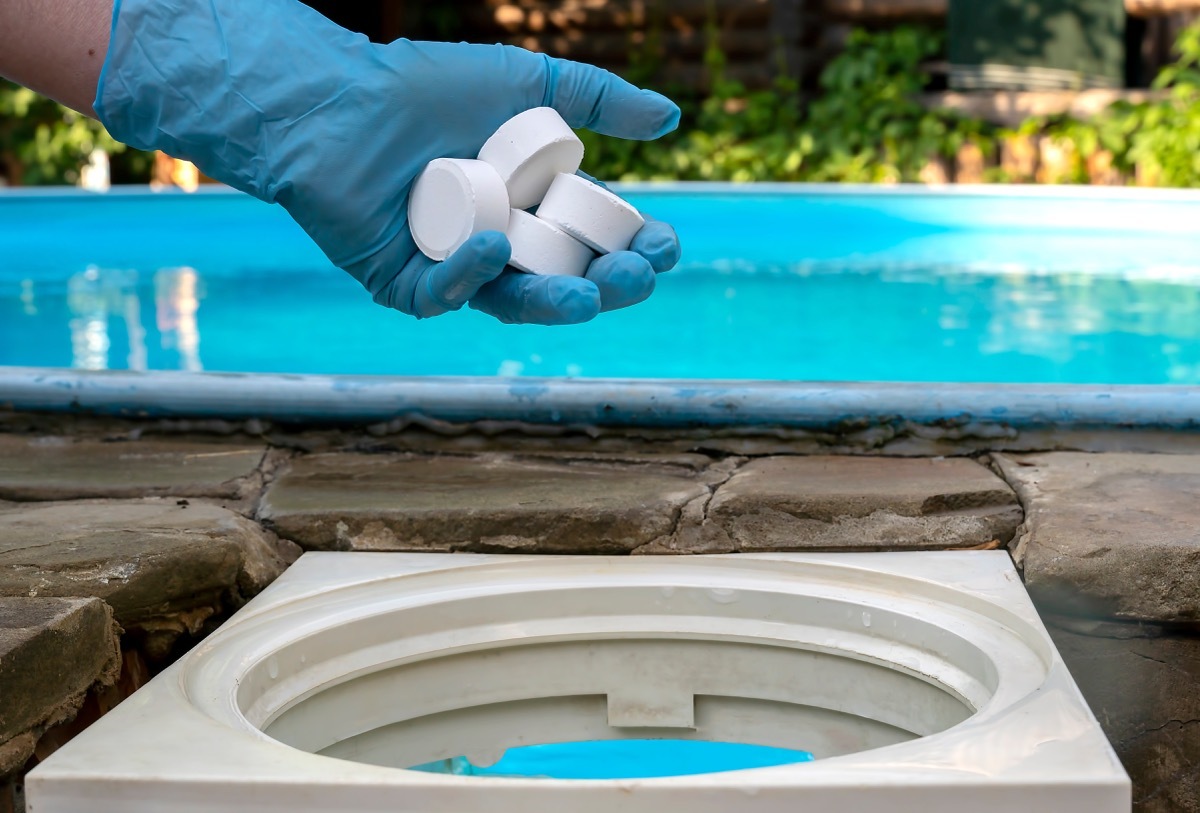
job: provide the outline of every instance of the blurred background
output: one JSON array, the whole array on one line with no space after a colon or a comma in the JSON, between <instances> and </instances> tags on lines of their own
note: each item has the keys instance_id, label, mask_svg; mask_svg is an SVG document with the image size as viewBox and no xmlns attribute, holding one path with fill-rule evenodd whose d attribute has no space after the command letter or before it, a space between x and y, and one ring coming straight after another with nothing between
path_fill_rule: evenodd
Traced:
<instances>
[{"instance_id":1,"label":"blurred background","mask_svg":"<svg viewBox=\"0 0 1200 813\"><path fill-rule=\"evenodd\" d=\"M507 43L599 65L678 99L686 115L678 133L646 145L588 136L587 170L609 180L684 180L972 183L1021 182L1200 187L1200 0L610 0L448 0L434 4L401 0L313 1L309 4L342 25L384 42L398 37ZM206 181L191 165L168 156L137 153L114 142L98 125L26 90L0 83L0 184L14 186L69 184L100 190L115 182L191 188Z\"/></svg>"}]
</instances>

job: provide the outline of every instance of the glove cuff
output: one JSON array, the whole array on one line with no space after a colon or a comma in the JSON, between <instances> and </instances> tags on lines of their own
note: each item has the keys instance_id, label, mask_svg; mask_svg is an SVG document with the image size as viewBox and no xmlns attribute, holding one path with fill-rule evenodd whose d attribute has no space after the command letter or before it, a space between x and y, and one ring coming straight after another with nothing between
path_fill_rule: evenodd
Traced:
<instances>
[{"instance_id":1,"label":"glove cuff","mask_svg":"<svg viewBox=\"0 0 1200 813\"><path fill-rule=\"evenodd\" d=\"M93 106L98 118L115 138L140 150L159 150L194 163L207 175L270 203L279 196L277 164L288 159L288 149L298 149L284 138L291 127L337 90L337 67L372 47L366 38L347 31L295 0L259 0L251 5L237 0L114 0L112 31Z\"/></svg>"}]
</instances>

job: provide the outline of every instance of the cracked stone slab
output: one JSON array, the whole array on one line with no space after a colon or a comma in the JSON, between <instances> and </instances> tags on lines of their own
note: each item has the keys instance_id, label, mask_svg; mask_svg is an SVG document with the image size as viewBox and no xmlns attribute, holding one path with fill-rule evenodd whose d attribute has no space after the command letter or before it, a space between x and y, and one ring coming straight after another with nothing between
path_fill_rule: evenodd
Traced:
<instances>
[{"instance_id":1,"label":"cracked stone slab","mask_svg":"<svg viewBox=\"0 0 1200 813\"><path fill-rule=\"evenodd\" d=\"M260 518L281 535L308 549L570 553L624 553L671 533L685 504L708 491L700 476L678 466L603 464L597 462L518 459L503 455L422 458L405 455L318 454L298 459L270 485L260 509Z\"/></svg>"},{"instance_id":2,"label":"cracked stone slab","mask_svg":"<svg viewBox=\"0 0 1200 813\"><path fill-rule=\"evenodd\" d=\"M1200 617L1200 455L1092 454L1062 452L1021 456L997 455L993 457L1007 479L1014 485L1026 509L1026 518L1015 552L1032 598L1049 611L1082 617L1199 625Z\"/></svg>"},{"instance_id":3,"label":"cracked stone slab","mask_svg":"<svg viewBox=\"0 0 1200 813\"><path fill-rule=\"evenodd\" d=\"M756 459L738 470L714 495L705 517L710 541L726 536L729 550L897 550L954 549L1000 547L1012 537L1023 515L1014 493L1003 481L985 467L970 459L924 459L838 456L793 456ZM719 542L708 550L722 549Z\"/></svg>"},{"instance_id":4,"label":"cracked stone slab","mask_svg":"<svg viewBox=\"0 0 1200 813\"><path fill-rule=\"evenodd\" d=\"M1049 618L1047 627L1060 653L1134 783L1134 810L1140 813L1200 813L1200 638L1168 634L1153 638L1113 638L1092 636L1064 630Z\"/></svg>"},{"instance_id":5,"label":"cracked stone slab","mask_svg":"<svg viewBox=\"0 0 1200 813\"><path fill-rule=\"evenodd\" d=\"M28 504L0 510L0 596L99 597L111 605L121 626L152 632L182 631L181 627L195 627L209 616L258 592L283 571L285 564L274 541L254 522L216 505L183 499L151 499L136 501L96 501Z\"/></svg>"},{"instance_id":6,"label":"cracked stone slab","mask_svg":"<svg viewBox=\"0 0 1200 813\"><path fill-rule=\"evenodd\" d=\"M120 655L116 626L110 607L97 599L21 598L0 598L0 709L0 778L22 767L33 751L43 730L75 716L89 688L111 685L119 668Z\"/></svg>"},{"instance_id":7,"label":"cracked stone slab","mask_svg":"<svg viewBox=\"0 0 1200 813\"><path fill-rule=\"evenodd\" d=\"M266 452L266 446L153 439L120 442L56 437L30 437L0 434L0 499L32 501L68 500L90 498L135 498L149 496L183 496L239 499L258 487L255 474Z\"/></svg>"},{"instance_id":8,"label":"cracked stone slab","mask_svg":"<svg viewBox=\"0 0 1200 813\"><path fill-rule=\"evenodd\" d=\"M672 554L695 554L730 551L734 549L728 534L716 523L708 521L708 514L713 495L746 462L746 458L728 457L712 464L705 469L702 479L708 488L706 492L690 501L683 507L679 521L673 534L636 549L633 553L641 555Z\"/></svg>"}]
</instances>

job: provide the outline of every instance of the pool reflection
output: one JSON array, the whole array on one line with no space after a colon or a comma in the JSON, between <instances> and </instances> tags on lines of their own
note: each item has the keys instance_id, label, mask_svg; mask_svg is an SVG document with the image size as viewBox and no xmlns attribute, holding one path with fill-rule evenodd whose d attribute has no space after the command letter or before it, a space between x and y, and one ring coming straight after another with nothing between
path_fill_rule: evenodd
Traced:
<instances>
[{"instance_id":1,"label":"pool reflection","mask_svg":"<svg viewBox=\"0 0 1200 813\"><path fill-rule=\"evenodd\" d=\"M957 264L889 264L845 261L786 264L696 263L663 276L652 299L634 308L604 314L587 325L555 328L502 325L470 309L423 322L377 307L350 277L328 268L277 269L266 273L237 273L234 269L184 266L128 270L93 267L54 279L0 279L0 364L88 369L211 370L334 374L526 376L1150 384L1200 384L1200 268L1150 269L1125 273L1051 272L1013 266L976 267Z\"/></svg>"},{"instance_id":2,"label":"pool reflection","mask_svg":"<svg viewBox=\"0 0 1200 813\"><path fill-rule=\"evenodd\" d=\"M67 278L65 301L72 368L87 370L125 369L140 371L151 369L151 355L143 312L143 292L137 270L103 269L92 266ZM192 267L160 269L153 276L153 321L158 350L153 368L198 371L204 369L200 357L200 328L197 316L201 297L200 274ZM32 319L40 314L37 289L33 280L23 280L20 285L21 314ZM53 315L56 296L51 285L43 284L43 297Z\"/></svg>"},{"instance_id":3,"label":"pool reflection","mask_svg":"<svg viewBox=\"0 0 1200 813\"><path fill-rule=\"evenodd\" d=\"M200 306L199 275L195 269L184 267L160 270L155 274L154 283L156 310L156 323L160 336L162 350L177 352L179 361L177 369L188 371L199 371L203 369L200 357L200 333L197 315Z\"/></svg>"}]
</instances>

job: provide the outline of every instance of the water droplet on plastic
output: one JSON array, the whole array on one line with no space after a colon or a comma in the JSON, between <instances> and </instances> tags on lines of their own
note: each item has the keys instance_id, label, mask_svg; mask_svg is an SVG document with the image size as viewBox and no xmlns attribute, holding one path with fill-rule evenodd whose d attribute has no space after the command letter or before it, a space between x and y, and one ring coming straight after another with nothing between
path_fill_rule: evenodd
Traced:
<instances>
[{"instance_id":1,"label":"water droplet on plastic","mask_svg":"<svg viewBox=\"0 0 1200 813\"><path fill-rule=\"evenodd\" d=\"M713 588L709 590L709 597L715 602L719 604L729 604L737 602L739 598L736 590L725 588Z\"/></svg>"},{"instance_id":2,"label":"water droplet on plastic","mask_svg":"<svg viewBox=\"0 0 1200 813\"><path fill-rule=\"evenodd\" d=\"M278 678L279 672L279 667L277 659L272 656L268 661L267 666L268 674L271 679L275 679Z\"/></svg>"},{"instance_id":3,"label":"water droplet on plastic","mask_svg":"<svg viewBox=\"0 0 1200 813\"><path fill-rule=\"evenodd\" d=\"M862 614L862 622L864 627L869 628L871 627L871 616L869 612L864 611Z\"/></svg>"},{"instance_id":4,"label":"water droplet on plastic","mask_svg":"<svg viewBox=\"0 0 1200 813\"><path fill-rule=\"evenodd\" d=\"M305 664L307 661L307 657L308 656L301 654L299 660L301 664Z\"/></svg>"},{"instance_id":5,"label":"water droplet on plastic","mask_svg":"<svg viewBox=\"0 0 1200 813\"><path fill-rule=\"evenodd\" d=\"M672 598L675 593L675 587L671 586L663 586L660 591L662 596L665 598Z\"/></svg>"},{"instance_id":6,"label":"water droplet on plastic","mask_svg":"<svg viewBox=\"0 0 1200 813\"><path fill-rule=\"evenodd\" d=\"M477 768L490 768L499 763L506 753L505 749L500 749L496 750L480 750L467 753L465 757L471 765Z\"/></svg>"}]
</instances>

